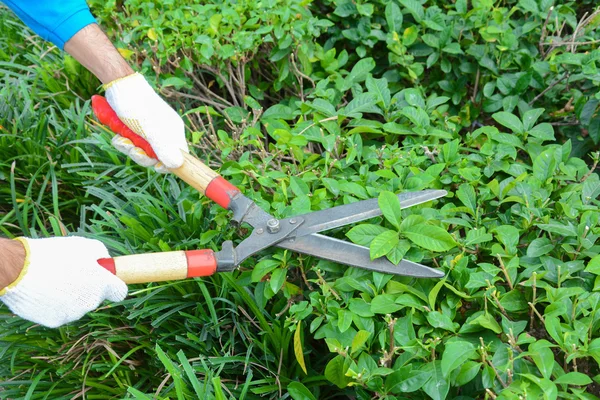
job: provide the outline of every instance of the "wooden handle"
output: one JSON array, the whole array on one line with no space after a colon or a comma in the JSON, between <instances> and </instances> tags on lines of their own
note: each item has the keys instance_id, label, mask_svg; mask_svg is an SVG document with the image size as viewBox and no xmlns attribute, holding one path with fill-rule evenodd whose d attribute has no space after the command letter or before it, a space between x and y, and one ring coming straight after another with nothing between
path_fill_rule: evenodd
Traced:
<instances>
[{"instance_id":1,"label":"wooden handle","mask_svg":"<svg viewBox=\"0 0 600 400\"><path fill-rule=\"evenodd\" d=\"M240 191L214 171L192 155L183 152L184 156L184 162L182 166L176 169L169 170L200 192L208 197L224 208L229 208L231 200ZM131 140L134 145L143 149L150 157L157 158L156 154L148 142L134 132L126 125L121 121L106 99L103 96L95 95L92 98L92 108L96 116L101 123L109 127L113 132Z\"/></svg>"},{"instance_id":2,"label":"wooden handle","mask_svg":"<svg viewBox=\"0 0 600 400\"><path fill-rule=\"evenodd\" d=\"M100 265L121 279L128 284L155 282L184 279L194 277L209 276L215 273L217 269L217 262L213 250L194 250L192 251L179 251L133 255L110 258L104 258L97 261Z\"/></svg>"}]
</instances>

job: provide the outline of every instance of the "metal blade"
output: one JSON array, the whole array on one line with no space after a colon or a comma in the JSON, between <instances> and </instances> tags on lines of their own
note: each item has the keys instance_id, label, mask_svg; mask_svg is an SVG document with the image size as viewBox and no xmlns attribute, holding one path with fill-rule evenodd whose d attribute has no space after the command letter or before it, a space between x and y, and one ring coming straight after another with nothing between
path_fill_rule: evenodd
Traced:
<instances>
[{"instance_id":1,"label":"metal blade","mask_svg":"<svg viewBox=\"0 0 600 400\"><path fill-rule=\"evenodd\" d=\"M402 260L398 265L395 265L384 258L379 258L372 261L370 259L369 249L365 247L341 240L318 234L309 235L285 240L276 244L277 247L288 249L343 264L384 273L407 276L427 278L440 278L444 276L444 273L426 266L406 260Z\"/></svg>"},{"instance_id":2,"label":"metal blade","mask_svg":"<svg viewBox=\"0 0 600 400\"><path fill-rule=\"evenodd\" d=\"M304 236L323 231L358 222L381 215L382 213L379 207L377 198L365 200L324 210L313 212L298 216L304 218L305 222L296 232L296 236ZM424 190L417 192L410 192L402 193L397 195L402 209L427 202L447 195L447 191L443 190Z\"/></svg>"}]
</instances>

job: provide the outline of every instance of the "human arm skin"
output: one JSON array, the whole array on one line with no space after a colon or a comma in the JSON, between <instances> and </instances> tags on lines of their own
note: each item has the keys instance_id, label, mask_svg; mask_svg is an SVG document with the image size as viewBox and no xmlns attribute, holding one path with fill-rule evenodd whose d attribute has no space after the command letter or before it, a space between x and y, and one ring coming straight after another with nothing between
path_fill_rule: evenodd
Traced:
<instances>
[{"instance_id":1,"label":"human arm skin","mask_svg":"<svg viewBox=\"0 0 600 400\"><path fill-rule=\"evenodd\" d=\"M121 55L98 25L94 23L86 26L65 43L64 50L78 61L87 69L95 75L104 85L117 79L125 77L134 74L134 71Z\"/></svg>"},{"instance_id":2,"label":"human arm skin","mask_svg":"<svg viewBox=\"0 0 600 400\"><path fill-rule=\"evenodd\" d=\"M16 280L24 266L26 254L23 245L19 241L0 238L0 289L4 288L12 283Z\"/></svg>"}]
</instances>

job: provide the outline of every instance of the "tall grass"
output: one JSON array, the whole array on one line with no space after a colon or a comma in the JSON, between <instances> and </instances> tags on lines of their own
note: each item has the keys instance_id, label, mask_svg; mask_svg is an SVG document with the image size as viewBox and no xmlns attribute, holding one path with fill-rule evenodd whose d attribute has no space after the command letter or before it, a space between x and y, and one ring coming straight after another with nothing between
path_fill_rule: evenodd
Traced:
<instances>
[{"instance_id":1,"label":"tall grass","mask_svg":"<svg viewBox=\"0 0 600 400\"><path fill-rule=\"evenodd\" d=\"M299 372L294 363L290 342L292 335L282 321L270 317L286 305L275 303L276 310L265 310L242 283L251 281L247 271L238 280L227 274L208 279L130 287L130 294L125 301L100 308L76 323L53 330L34 325L11 315L7 309L0 307L0 398L52 399L179 398L225 399L282 398L286 384L294 380ZM0 171L0 232L7 237L22 235L34 237L75 234L103 240L113 255L203 247L217 248L217 243L233 237L233 230L227 226L227 214L172 177L156 175L117 155L110 145L110 134L92 122L88 99L98 83L54 49L31 34L4 9L0 9ZM325 379L319 376L313 383L318 386Z\"/></svg>"}]
</instances>

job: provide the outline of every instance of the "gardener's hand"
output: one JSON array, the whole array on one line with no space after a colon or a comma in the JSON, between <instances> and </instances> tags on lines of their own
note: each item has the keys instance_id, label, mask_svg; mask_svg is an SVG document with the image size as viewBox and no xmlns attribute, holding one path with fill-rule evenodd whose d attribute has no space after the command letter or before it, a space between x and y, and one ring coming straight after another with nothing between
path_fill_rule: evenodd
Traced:
<instances>
[{"instance_id":1,"label":"gardener's hand","mask_svg":"<svg viewBox=\"0 0 600 400\"><path fill-rule=\"evenodd\" d=\"M136 73L111 82L106 85L106 99L121 120L134 132L149 142L157 156L158 160L150 157L140 148L135 146L128 138L117 135L113 138L112 143L118 150L132 158L135 162L143 166L153 166L159 172L168 172L167 168L172 169L180 167L183 163L182 151L189 152L184 132L184 124L180 116L155 92L142 75Z\"/></svg>"},{"instance_id":2,"label":"gardener's hand","mask_svg":"<svg viewBox=\"0 0 600 400\"><path fill-rule=\"evenodd\" d=\"M88 312L94 310L105 300L122 301L127 293L127 287L125 283L99 265L96 260L110 257L106 248L100 241L79 237L56 237L58 238L35 239L19 238L23 248L9 250L8 240L2 240L0 252L3 258L0 266L6 270L14 268L5 257L9 256L14 259L13 264L18 263L20 272L14 281L0 292L0 299L14 313L23 318L48 327L54 328L79 319ZM15 246L13 241L9 247Z\"/></svg>"}]
</instances>

